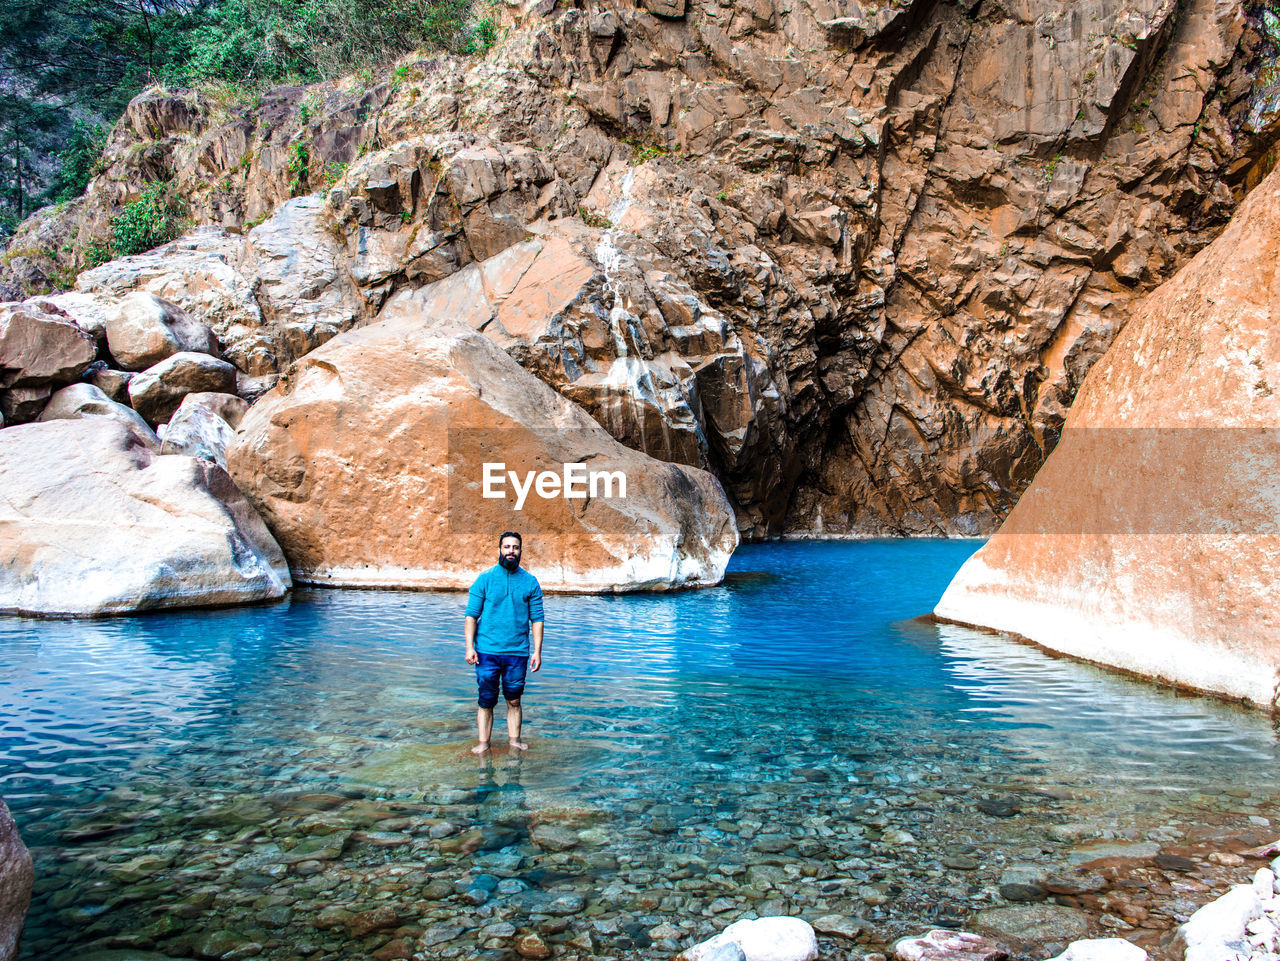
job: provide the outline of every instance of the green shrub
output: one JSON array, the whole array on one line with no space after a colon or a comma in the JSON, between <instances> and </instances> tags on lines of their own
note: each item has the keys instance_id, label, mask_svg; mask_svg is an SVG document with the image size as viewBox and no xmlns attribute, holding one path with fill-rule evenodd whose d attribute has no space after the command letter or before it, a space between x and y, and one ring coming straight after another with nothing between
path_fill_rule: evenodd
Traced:
<instances>
[{"instance_id":1,"label":"green shrub","mask_svg":"<svg viewBox=\"0 0 1280 961\"><path fill-rule=\"evenodd\" d=\"M165 196L165 184L151 184L143 191L139 199L127 205L122 212L111 221L112 251L115 256L127 256L144 252L177 238L186 226L185 217L180 204Z\"/></svg>"}]
</instances>

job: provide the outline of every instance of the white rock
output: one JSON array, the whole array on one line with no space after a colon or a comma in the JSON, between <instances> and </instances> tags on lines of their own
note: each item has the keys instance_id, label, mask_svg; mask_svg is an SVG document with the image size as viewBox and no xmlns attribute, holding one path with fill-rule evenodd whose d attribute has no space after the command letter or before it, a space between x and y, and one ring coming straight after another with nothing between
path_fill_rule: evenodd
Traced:
<instances>
[{"instance_id":1,"label":"white rock","mask_svg":"<svg viewBox=\"0 0 1280 961\"><path fill-rule=\"evenodd\" d=\"M1248 923L1263 914L1263 906L1252 884L1242 884L1235 886L1225 894L1196 911L1187 922L1178 929L1178 938L1185 946L1185 961L1221 961L1233 955L1228 943L1244 938Z\"/></svg>"},{"instance_id":2,"label":"white rock","mask_svg":"<svg viewBox=\"0 0 1280 961\"><path fill-rule=\"evenodd\" d=\"M226 469L226 448L235 436L235 431L229 423L208 405L187 402L193 394L188 396L165 427L161 454L184 454L213 462Z\"/></svg>"},{"instance_id":3,"label":"white rock","mask_svg":"<svg viewBox=\"0 0 1280 961\"><path fill-rule=\"evenodd\" d=\"M133 428L144 443L151 449L158 452L160 447L159 439L146 422L135 410L113 401L99 388L87 383L72 384L53 394L38 420L42 422L63 419L74 419L93 416L110 418Z\"/></svg>"},{"instance_id":4,"label":"white rock","mask_svg":"<svg viewBox=\"0 0 1280 961\"><path fill-rule=\"evenodd\" d=\"M1255 874L1253 881L1254 890L1261 901L1268 901L1274 898L1275 892L1276 875L1270 870L1266 868L1260 868Z\"/></svg>"},{"instance_id":5,"label":"white rock","mask_svg":"<svg viewBox=\"0 0 1280 961\"><path fill-rule=\"evenodd\" d=\"M1145 950L1123 939L1116 938L1082 940L1071 943L1065 952L1049 961L1147 961L1148 955Z\"/></svg>"},{"instance_id":6,"label":"white rock","mask_svg":"<svg viewBox=\"0 0 1280 961\"><path fill-rule=\"evenodd\" d=\"M0 611L27 614L92 615L125 613L152 608L233 604L279 598L292 587L286 560L262 521L225 472L215 465L192 457L155 455L132 427L103 416L12 426L0 432L0 474L5 480L0 505Z\"/></svg>"},{"instance_id":7,"label":"white rock","mask_svg":"<svg viewBox=\"0 0 1280 961\"><path fill-rule=\"evenodd\" d=\"M733 956L732 946L736 945L746 961L812 961L818 957L817 939L812 927L802 919L786 917L765 918L741 920L729 925L720 934L689 949L678 956L685 961L728 961Z\"/></svg>"},{"instance_id":8,"label":"white rock","mask_svg":"<svg viewBox=\"0 0 1280 961\"><path fill-rule=\"evenodd\" d=\"M1006 957L1007 953L1001 945L980 935L963 931L934 929L919 937L899 939L893 946L895 961L984 961Z\"/></svg>"}]
</instances>

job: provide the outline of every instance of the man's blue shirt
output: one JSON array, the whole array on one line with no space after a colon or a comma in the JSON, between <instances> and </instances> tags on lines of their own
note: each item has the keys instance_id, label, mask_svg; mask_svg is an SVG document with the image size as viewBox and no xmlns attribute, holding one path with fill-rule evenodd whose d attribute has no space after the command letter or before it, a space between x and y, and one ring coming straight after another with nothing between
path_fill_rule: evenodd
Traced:
<instances>
[{"instance_id":1,"label":"man's blue shirt","mask_svg":"<svg viewBox=\"0 0 1280 961\"><path fill-rule=\"evenodd\" d=\"M536 578L521 567L510 573L499 564L483 572L472 585L465 616L477 618L476 650L484 654L530 656L529 632L531 623L544 622L542 590Z\"/></svg>"}]
</instances>

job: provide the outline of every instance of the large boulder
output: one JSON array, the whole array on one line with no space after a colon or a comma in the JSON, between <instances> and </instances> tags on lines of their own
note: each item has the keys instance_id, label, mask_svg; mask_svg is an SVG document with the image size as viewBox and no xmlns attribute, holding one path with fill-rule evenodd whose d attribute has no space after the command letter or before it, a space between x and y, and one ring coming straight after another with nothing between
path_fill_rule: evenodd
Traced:
<instances>
[{"instance_id":1,"label":"large boulder","mask_svg":"<svg viewBox=\"0 0 1280 961\"><path fill-rule=\"evenodd\" d=\"M223 605L282 597L292 586L286 561L260 518L221 467L186 456L157 456L135 429L105 416L13 426L0 432L0 475L6 479L0 508L0 612L54 615L103 615L163 607Z\"/></svg>"},{"instance_id":2,"label":"large boulder","mask_svg":"<svg viewBox=\"0 0 1280 961\"><path fill-rule=\"evenodd\" d=\"M0 423L21 423L34 420L57 387L74 381L90 367L96 354L95 339L54 305L36 303L0 305L0 419Z\"/></svg>"},{"instance_id":3,"label":"large boulder","mask_svg":"<svg viewBox=\"0 0 1280 961\"><path fill-rule=\"evenodd\" d=\"M42 421L47 421L97 416L110 418L133 428L140 439L154 450L159 450L159 441L152 429L135 410L113 401L99 388L89 383L79 383L63 388L52 395L38 419Z\"/></svg>"},{"instance_id":4,"label":"large boulder","mask_svg":"<svg viewBox=\"0 0 1280 961\"><path fill-rule=\"evenodd\" d=\"M93 335L82 329L61 311L24 305L6 305L0 309L0 387L31 386L71 383L93 363L96 351Z\"/></svg>"},{"instance_id":5,"label":"large boulder","mask_svg":"<svg viewBox=\"0 0 1280 961\"><path fill-rule=\"evenodd\" d=\"M488 339L466 327L443 327L405 316L348 332L308 355L288 370L280 385L250 409L227 456L230 472L267 519L301 581L349 586L466 587L492 555L498 533L518 528L526 535L528 566L549 590L599 591L671 587L717 583L738 540L732 514L716 478L697 469L662 463L619 445L582 410L530 375ZM529 488L530 470L557 476ZM559 497L567 470L572 498Z\"/></svg>"},{"instance_id":6,"label":"large boulder","mask_svg":"<svg viewBox=\"0 0 1280 961\"><path fill-rule=\"evenodd\" d=\"M128 393L132 405L148 422L154 425L166 422L175 412L185 396L198 392L234 393L236 386L236 370L231 364L205 354L185 351L170 356L134 376L128 384Z\"/></svg>"},{"instance_id":7,"label":"large boulder","mask_svg":"<svg viewBox=\"0 0 1280 961\"><path fill-rule=\"evenodd\" d=\"M218 352L216 340L207 327L192 318L180 307L151 293L136 291L121 298L107 317L105 327L108 346L119 366L130 371L144 370L177 353L185 351L214 354Z\"/></svg>"},{"instance_id":8,"label":"large boulder","mask_svg":"<svg viewBox=\"0 0 1280 961\"><path fill-rule=\"evenodd\" d=\"M957 574L934 611L942 618L1016 633L1052 649L1171 682L1276 707L1280 684L1280 443L1280 340L1272 306L1280 297L1274 250L1280 239L1280 179L1273 173L1250 195L1222 236L1143 302L1106 356L1090 371L1067 421L1062 440L1004 526Z\"/></svg>"},{"instance_id":9,"label":"large boulder","mask_svg":"<svg viewBox=\"0 0 1280 961\"><path fill-rule=\"evenodd\" d=\"M432 284L392 296L381 317L411 314L459 321L480 330L542 380L581 405L620 442L662 460L704 467L715 461L735 470L751 436L763 429L756 422L767 393L777 394L762 358L764 345L749 351L724 317L701 300L653 247L634 237L590 227L576 219L534 224L535 236Z\"/></svg>"},{"instance_id":10,"label":"large boulder","mask_svg":"<svg viewBox=\"0 0 1280 961\"><path fill-rule=\"evenodd\" d=\"M17 957L22 930L32 891L34 876L31 856L23 843L16 824L3 801L0 799L0 961L14 961Z\"/></svg>"},{"instance_id":11,"label":"large boulder","mask_svg":"<svg viewBox=\"0 0 1280 961\"><path fill-rule=\"evenodd\" d=\"M214 393L188 394L166 425L160 428L163 438L161 452L165 454L184 454L209 460L225 468L226 464L225 453L235 434L235 430L248 408L247 402L233 395Z\"/></svg>"}]
</instances>

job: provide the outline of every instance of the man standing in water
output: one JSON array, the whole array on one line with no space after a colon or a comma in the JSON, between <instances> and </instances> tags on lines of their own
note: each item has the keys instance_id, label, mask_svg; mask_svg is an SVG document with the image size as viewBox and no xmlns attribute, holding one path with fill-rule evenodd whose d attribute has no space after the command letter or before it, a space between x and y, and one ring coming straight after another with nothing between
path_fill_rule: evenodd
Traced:
<instances>
[{"instance_id":1,"label":"man standing in water","mask_svg":"<svg viewBox=\"0 0 1280 961\"><path fill-rule=\"evenodd\" d=\"M540 670L544 623L542 590L536 578L521 568L522 543L520 533L507 532L500 535L498 564L483 572L472 585L465 614L466 661L476 667L478 695L477 729L479 742L472 752L479 754L488 751L493 722L493 710L497 702L500 686L507 703L506 722L510 747L526 751L528 745L521 741L522 712L521 699L527 669Z\"/></svg>"}]
</instances>

